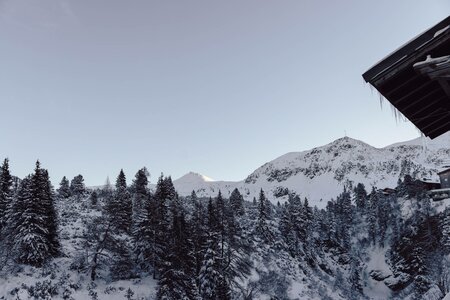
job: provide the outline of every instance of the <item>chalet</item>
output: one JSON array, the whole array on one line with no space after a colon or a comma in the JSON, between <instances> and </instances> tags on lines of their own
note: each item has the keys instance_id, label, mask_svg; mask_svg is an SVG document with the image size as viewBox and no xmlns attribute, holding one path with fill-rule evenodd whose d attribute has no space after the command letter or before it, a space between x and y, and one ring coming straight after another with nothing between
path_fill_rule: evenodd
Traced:
<instances>
[{"instance_id":1,"label":"chalet","mask_svg":"<svg viewBox=\"0 0 450 300\"><path fill-rule=\"evenodd\" d=\"M385 188L380 191L384 194L382 195L388 196L396 193L396 190L391 188Z\"/></svg>"},{"instance_id":2,"label":"chalet","mask_svg":"<svg viewBox=\"0 0 450 300\"><path fill-rule=\"evenodd\" d=\"M380 96L391 103L395 112L398 112L411 122L427 137L434 138L450 130L450 16L445 19L410 41L375 65L363 74L363 78L380 93Z\"/></svg>"},{"instance_id":3,"label":"chalet","mask_svg":"<svg viewBox=\"0 0 450 300\"><path fill-rule=\"evenodd\" d=\"M438 182L434 182L428 179L423 178L425 179L420 180L421 185L422 183L422 188L427 191L433 190L435 189L439 189L441 188L441 184Z\"/></svg>"},{"instance_id":4,"label":"chalet","mask_svg":"<svg viewBox=\"0 0 450 300\"><path fill-rule=\"evenodd\" d=\"M441 189L450 189L450 168L447 169L442 171L438 173L440 179L441 185Z\"/></svg>"}]
</instances>

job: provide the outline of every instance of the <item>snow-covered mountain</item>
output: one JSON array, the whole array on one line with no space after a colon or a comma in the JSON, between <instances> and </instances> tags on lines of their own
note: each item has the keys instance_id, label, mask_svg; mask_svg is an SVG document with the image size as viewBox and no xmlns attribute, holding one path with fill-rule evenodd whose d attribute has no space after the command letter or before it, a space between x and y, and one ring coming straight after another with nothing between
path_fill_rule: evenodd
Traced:
<instances>
[{"instance_id":1,"label":"snow-covered mountain","mask_svg":"<svg viewBox=\"0 0 450 300\"><path fill-rule=\"evenodd\" d=\"M450 132L432 140L423 137L408 141L394 144L383 148L375 148L361 141L346 137L338 139L326 145L306 151L288 153L273 160L263 165L250 174L246 179L238 182L222 181L214 181L205 176L191 172L174 181L175 188L182 196L189 195L194 189L199 196L216 196L219 190L228 197L234 188L238 188L248 201L257 196L261 187L273 203L285 201L289 190L309 199L310 203L319 207L324 207L329 199L336 197L346 187L350 187L360 182L366 185L368 190L373 186L380 188L395 187L399 178L409 174L417 178L426 178L437 181L437 173L443 165L448 164L450 159Z\"/></svg>"}]
</instances>

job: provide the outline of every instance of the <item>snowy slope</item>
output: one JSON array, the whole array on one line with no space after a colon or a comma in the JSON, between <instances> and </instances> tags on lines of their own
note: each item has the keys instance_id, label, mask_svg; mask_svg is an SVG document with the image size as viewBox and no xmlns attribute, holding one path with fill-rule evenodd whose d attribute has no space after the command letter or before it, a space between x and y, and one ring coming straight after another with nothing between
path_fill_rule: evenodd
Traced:
<instances>
[{"instance_id":1,"label":"snowy slope","mask_svg":"<svg viewBox=\"0 0 450 300\"><path fill-rule=\"evenodd\" d=\"M199 196L216 196L219 190L227 197L234 188L238 188L248 201L257 196L260 189L264 189L273 203L286 201L286 190L293 191L303 197L307 197L311 204L324 207L329 199L336 197L345 187L350 187L360 182L364 184L368 190L373 186L380 188L395 187L399 177L409 174L418 178L428 178L438 181L436 173L445 164L449 162L450 156L450 132L432 140L425 138L418 138L413 140L395 144L382 148L375 148L361 141L347 137L341 138L329 144L306 151L288 153L258 168L244 180L236 182L214 181L200 174L190 173L174 181L175 186L180 195L189 195L194 189Z\"/></svg>"}]
</instances>

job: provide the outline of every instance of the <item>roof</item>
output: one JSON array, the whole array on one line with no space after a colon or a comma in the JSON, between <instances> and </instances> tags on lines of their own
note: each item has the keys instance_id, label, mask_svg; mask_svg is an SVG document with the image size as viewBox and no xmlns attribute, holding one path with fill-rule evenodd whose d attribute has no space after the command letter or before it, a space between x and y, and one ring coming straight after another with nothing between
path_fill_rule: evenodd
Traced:
<instances>
[{"instance_id":1,"label":"roof","mask_svg":"<svg viewBox=\"0 0 450 300\"><path fill-rule=\"evenodd\" d=\"M450 168L446 169L437 173L439 175L450 172Z\"/></svg>"},{"instance_id":2,"label":"roof","mask_svg":"<svg viewBox=\"0 0 450 300\"><path fill-rule=\"evenodd\" d=\"M369 83L402 114L408 119L425 135L434 138L450 130L450 16L407 43L375 65L362 75L364 80Z\"/></svg>"}]
</instances>

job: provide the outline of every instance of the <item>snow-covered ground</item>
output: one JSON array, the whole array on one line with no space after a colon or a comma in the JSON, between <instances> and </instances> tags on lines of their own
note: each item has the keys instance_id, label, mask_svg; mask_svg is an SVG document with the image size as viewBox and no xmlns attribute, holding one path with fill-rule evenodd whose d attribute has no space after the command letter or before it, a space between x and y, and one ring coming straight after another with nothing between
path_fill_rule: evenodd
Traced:
<instances>
[{"instance_id":1,"label":"snow-covered ground","mask_svg":"<svg viewBox=\"0 0 450 300\"><path fill-rule=\"evenodd\" d=\"M93 299L89 292L96 293L99 300L112 300L125 299L125 293L129 288L134 294L133 299L155 299L156 294L157 282L150 277L145 277L141 279L112 281L107 278L99 278L93 286L87 272L79 272L75 270L71 270L71 265L76 257L84 252L82 241L87 221L100 214L101 212L86 205L87 199L77 201L69 200L60 200L56 201L57 210L59 214L60 238L62 249L63 257L55 259L42 268L26 267L22 270L15 270L11 271L3 270L7 273L0 276L0 299L49 299L51 298L34 298L30 296L27 290L31 287L35 288L41 285L50 285L57 291L58 295L52 295L51 299L62 299L65 290L69 293L71 298L65 299ZM17 292L18 298L10 293L13 291Z\"/></svg>"}]
</instances>

